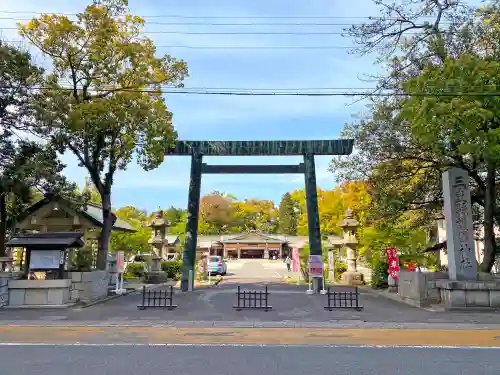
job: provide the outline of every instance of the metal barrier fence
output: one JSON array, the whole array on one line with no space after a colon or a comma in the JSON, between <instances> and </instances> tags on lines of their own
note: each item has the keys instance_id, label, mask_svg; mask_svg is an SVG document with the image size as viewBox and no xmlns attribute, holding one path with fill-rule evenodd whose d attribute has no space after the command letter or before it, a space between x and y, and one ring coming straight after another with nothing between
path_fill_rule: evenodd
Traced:
<instances>
[{"instance_id":1,"label":"metal barrier fence","mask_svg":"<svg viewBox=\"0 0 500 375\"><path fill-rule=\"evenodd\" d=\"M143 286L142 293L142 301L141 305L137 305L139 310L143 310L147 308L164 308L170 310L174 309L178 306L173 304L173 286L169 286L167 290L146 290L146 286Z\"/></svg>"},{"instance_id":2,"label":"metal barrier fence","mask_svg":"<svg viewBox=\"0 0 500 375\"><path fill-rule=\"evenodd\" d=\"M236 296L237 294L237 304L232 306L235 310L240 311L244 309L258 309L266 311L270 311L273 307L268 304L269 291L268 293L268 287L266 286L264 291L242 291L240 286L238 286Z\"/></svg>"},{"instance_id":3,"label":"metal barrier fence","mask_svg":"<svg viewBox=\"0 0 500 375\"><path fill-rule=\"evenodd\" d=\"M332 291L329 286L327 292L327 305L323 309L331 311L334 309L353 309L359 311L363 309L363 306L360 305L359 294L359 290L356 286L353 291L347 292Z\"/></svg>"}]
</instances>

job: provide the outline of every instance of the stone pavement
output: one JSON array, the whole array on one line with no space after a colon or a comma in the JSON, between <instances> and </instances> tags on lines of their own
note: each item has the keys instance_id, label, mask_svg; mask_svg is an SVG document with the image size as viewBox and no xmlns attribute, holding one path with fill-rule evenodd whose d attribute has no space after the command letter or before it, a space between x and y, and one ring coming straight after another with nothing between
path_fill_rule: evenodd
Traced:
<instances>
[{"instance_id":1,"label":"stone pavement","mask_svg":"<svg viewBox=\"0 0 500 375\"><path fill-rule=\"evenodd\" d=\"M153 309L139 310L137 308L141 301L140 293L133 293L107 302L84 308L31 310L8 310L0 309L0 324L11 324L17 322L40 324L59 322L65 324L78 324L78 322L99 322L103 324L131 324L136 325L138 321L148 325L174 324L181 326L192 326L193 322L203 322L204 326L215 324L219 327L227 322L237 322L241 327L263 324L281 326L285 324L295 327L301 324L308 324L319 327L340 323L359 324L389 324L393 325L412 324L436 324L440 325L479 324L491 327L500 323L500 314L496 312L487 313L455 312L436 312L428 311L364 291L361 291L360 300L364 308L361 312L349 309L329 311L324 310L327 296L321 295L305 295L306 287L268 282L242 284L243 289L262 290L266 284L270 290L269 303L274 308L270 311L247 310L235 311L232 307L236 300L236 285L222 283L221 287L201 289L188 293L183 293L177 290L174 295L174 303L179 306L174 310Z\"/></svg>"},{"instance_id":2,"label":"stone pavement","mask_svg":"<svg viewBox=\"0 0 500 375\"><path fill-rule=\"evenodd\" d=\"M279 282L282 276L286 274L286 264L280 261L276 260L248 259L241 260L236 260L227 263L228 269L228 275L224 277L225 282L239 280L270 281Z\"/></svg>"}]
</instances>

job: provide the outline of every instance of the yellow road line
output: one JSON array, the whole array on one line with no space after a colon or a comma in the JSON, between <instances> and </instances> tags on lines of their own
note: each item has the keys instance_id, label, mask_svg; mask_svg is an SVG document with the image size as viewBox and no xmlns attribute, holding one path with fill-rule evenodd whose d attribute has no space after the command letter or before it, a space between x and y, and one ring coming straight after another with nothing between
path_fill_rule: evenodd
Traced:
<instances>
[{"instance_id":1,"label":"yellow road line","mask_svg":"<svg viewBox=\"0 0 500 375\"><path fill-rule=\"evenodd\" d=\"M139 344L242 344L321 345L350 345L441 346L476 346L485 347L500 346L500 330L428 330L406 329L324 329L302 328L169 328L135 327L46 327L20 326L2 326L0 330L0 343L7 343L88 344L120 344L124 343Z\"/></svg>"}]
</instances>

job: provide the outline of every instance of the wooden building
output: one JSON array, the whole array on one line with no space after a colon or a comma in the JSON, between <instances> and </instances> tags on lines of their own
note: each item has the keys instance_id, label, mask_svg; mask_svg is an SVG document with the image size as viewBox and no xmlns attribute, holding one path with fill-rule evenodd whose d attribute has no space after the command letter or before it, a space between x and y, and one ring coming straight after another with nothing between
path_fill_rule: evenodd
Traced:
<instances>
[{"instance_id":1,"label":"wooden building","mask_svg":"<svg viewBox=\"0 0 500 375\"><path fill-rule=\"evenodd\" d=\"M22 213L14 228L14 232L18 233L71 232L82 232L84 242L91 244L94 250L96 249L96 243L103 225L102 210L101 206L89 203L82 208L65 199L58 197L47 195L45 198L35 203ZM132 233L138 231L126 222L118 218L112 213L114 217L113 232ZM24 251L14 251L10 253L16 263L20 266L23 261L24 255Z\"/></svg>"},{"instance_id":2,"label":"wooden building","mask_svg":"<svg viewBox=\"0 0 500 375\"><path fill-rule=\"evenodd\" d=\"M100 206L89 203L83 207L78 207L66 200L58 197L47 196L23 212L15 226L15 231L20 232L70 232L79 231L84 233L84 239L97 239L103 225L102 210ZM114 232L125 232L132 233L137 231L134 227L113 215L115 220L112 230Z\"/></svg>"},{"instance_id":3,"label":"wooden building","mask_svg":"<svg viewBox=\"0 0 500 375\"><path fill-rule=\"evenodd\" d=\"M294 236L275 234L267 234L255 232L241 234L202 236L198 236L197 247L197 258L204 254L219 255L225 258L240 259L279 259L284 257L289 254L292 248L302 249L308 242L308 236ZM329 236L327 243L327 248L340 248L342 245L342 238L335 236ZM174 236L170 236L169 242L178 241ZM171 253L167 257L172 258Z\"/></svg>"}]
</instances>

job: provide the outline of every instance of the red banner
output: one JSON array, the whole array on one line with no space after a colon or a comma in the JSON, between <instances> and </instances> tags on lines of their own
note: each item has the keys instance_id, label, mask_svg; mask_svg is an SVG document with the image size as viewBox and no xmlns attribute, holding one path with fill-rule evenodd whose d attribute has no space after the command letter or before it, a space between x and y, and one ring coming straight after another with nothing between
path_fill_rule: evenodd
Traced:
<instances>
[{"instance_id":1,"label":"red banner","mask_svg":"<svg viewBox=\"0 0 500 375\"><path fill-rule=\"evenodd\" d=\"M122 251L117 251L116 254L116 263L117 273L124 273L125 269L124 252Z\"/></svg>"},{"instance_id":2,"label":"red banner","mask_svg":"<svg viewBox=\"0 0 500 375\"><path fill-rule=\"evenodd\" d=\"M292 272L300 272L300 260L299 249L297 248L293 248L292 251Z\"/></svg>"},{"instance_id":3,"label":"red banner","mask_svg":"<svg viewBox=\"0 0 500 375\"><path fill-rule=\"evenodd\" d=\"M388 270L389 275L395 280L398 280L398 272L400 271L398 253L397 255L397 250L394 248L388 248L387 250L386 248L386 253L388 260L389 269Z\"/></svg>"}]
</instances>

